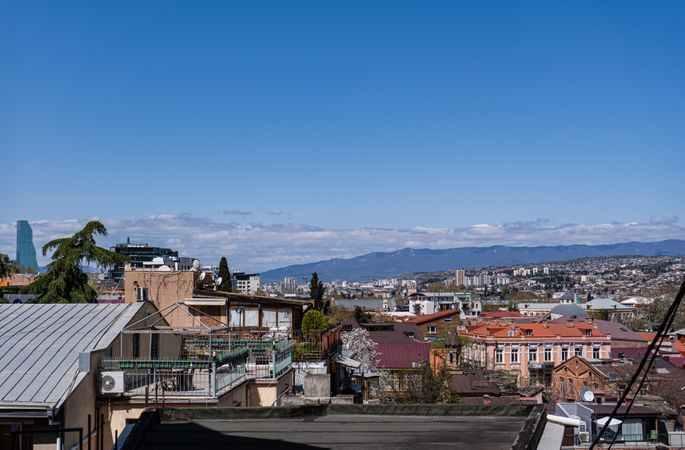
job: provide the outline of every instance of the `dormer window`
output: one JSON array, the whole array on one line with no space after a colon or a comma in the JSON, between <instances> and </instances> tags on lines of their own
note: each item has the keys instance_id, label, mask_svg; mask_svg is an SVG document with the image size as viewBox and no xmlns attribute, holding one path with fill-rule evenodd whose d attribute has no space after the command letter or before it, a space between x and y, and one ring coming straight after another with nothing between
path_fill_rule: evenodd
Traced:
<instances>
[{"instance_id":1,"label":"dormer window","mask_svg":"<svg viewBox=\"0 0 685 450\"><path fill-rule=\"evenodd\" d=\"M532 330L528 329L526 330L525 331L525 335L528 336L532 336L533 332L532 334Z\"/></svg>"},{"instance_id":2,"label":"dormer window","mask_svg":"<svg viewBox=\"0 0 685 450\"><path fill-rule=\"evenodd\" d=\"M592 336L592 330L588 329L586 329L585 332L585 336Z\"/></svg>"}]
</instances>

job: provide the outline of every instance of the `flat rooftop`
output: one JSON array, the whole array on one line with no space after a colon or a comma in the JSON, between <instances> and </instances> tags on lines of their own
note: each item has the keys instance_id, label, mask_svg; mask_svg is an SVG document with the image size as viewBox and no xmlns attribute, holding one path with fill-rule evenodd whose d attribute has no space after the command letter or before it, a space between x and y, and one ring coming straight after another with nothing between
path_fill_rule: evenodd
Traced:
<instances>
[{"instance_id":1,"label":"flat rooftop","mask_svg":"<svg viewBox=\"0 0 685 450\"><path fill-rule=\"evenodd\" d=\"M545 425L545 411L542 405L519 406L410 405L312 405L314 406L269 408L161 409L146 412L120 448L130 449L243 448L326 448L330 449L367 448L424 448L447 447L455 448L534 449Z\"/></svg>"}]
</instances>

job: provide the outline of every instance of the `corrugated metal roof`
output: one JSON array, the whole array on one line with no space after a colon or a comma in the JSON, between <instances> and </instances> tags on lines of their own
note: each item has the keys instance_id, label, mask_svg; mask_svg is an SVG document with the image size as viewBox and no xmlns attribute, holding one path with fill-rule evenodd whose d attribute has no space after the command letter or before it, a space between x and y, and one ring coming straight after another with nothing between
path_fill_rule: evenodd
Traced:
<instances>
[{"instance_id":1,"label":"corrugated metal roof","mask_svg":"<svg viewBox=\"0 0 685 450\"><path fill-rule=\"evenodd\" d=\"M79 353L107 348L144 303L129 304L18 304L0 305L0 407L34 407L55 408L61 405L69 393L86 375L78 371Z\"/></svg>"}]
</instances>

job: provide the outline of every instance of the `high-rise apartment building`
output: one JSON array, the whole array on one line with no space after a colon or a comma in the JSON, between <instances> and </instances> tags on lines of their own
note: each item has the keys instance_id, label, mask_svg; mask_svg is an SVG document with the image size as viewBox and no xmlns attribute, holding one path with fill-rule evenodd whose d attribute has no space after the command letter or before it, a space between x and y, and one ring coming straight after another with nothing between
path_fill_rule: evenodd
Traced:
<instances>
[{"instance_id":1,"label":"high-rise apartment building","mask_svg":"<svg viewBox=\"0 0 685 450\"><path fill-rule=\"evenodd\" d=\"M18 220L17 225L16 260L16 262L26 270L31 270L37 273L39 269L36 257L36 253L33 241L33 234L32 229L27 220Z\"/></svg>"},{"instance_id":2,"label":"high-rise apartment building","mask_svg":"<svg viewBox=\"0 0 685 450\"><path fill-rule=\"evenodd\" d=\"M455 271L455 285L460 286L464 285L465 271L466 270L460 269L456 270Z\"/></svg>"}]
</instances>

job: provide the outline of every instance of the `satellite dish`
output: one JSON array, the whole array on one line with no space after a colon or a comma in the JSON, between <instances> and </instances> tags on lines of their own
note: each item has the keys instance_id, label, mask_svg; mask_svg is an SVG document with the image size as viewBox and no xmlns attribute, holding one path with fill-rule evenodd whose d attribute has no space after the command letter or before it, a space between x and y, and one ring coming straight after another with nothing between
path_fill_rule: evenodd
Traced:
<instances>
[{"instance_id":1,"label":"satellite dish","mask_svg":"<svg viewBox=\"0 0 685 450\"><path fill-rule=\"evenodd\" d=\"M581 395L582 400L586 402L593 402L594 400L594 394L591 390L587 389L583 391Z\"/></svg>"},{"instance_id":2,"label":"satellite dish","mask_svg":"<svg viewBox=\"0 0 685 450\"><path fill-rule=\"evenodd\" d=\"M220 285L222 282L222 277L218 277L215 282L215 284Z\"/></svg>"},{"instance_id":3,"label":"satellite dish","mask_svg":"<svg viewBox=\"0 0 685 450\"><path fill-rule=\"evenodd\" d=\"M206 273L205 272L201 272L200 276L199 277L199 278L202 282L205 278L206 276Z\"/></svg>"},{"instance_id":4,"label":"satellite dish","mask_svg":"<svg viewBox=\"0 0 685 450\"><path fill-rule=\"evenodd\" d=\"M192 266L193 270L197 271L200 267L200 261L196 259L194 261L193 259Z\"/></svg>"}]
</instances>

